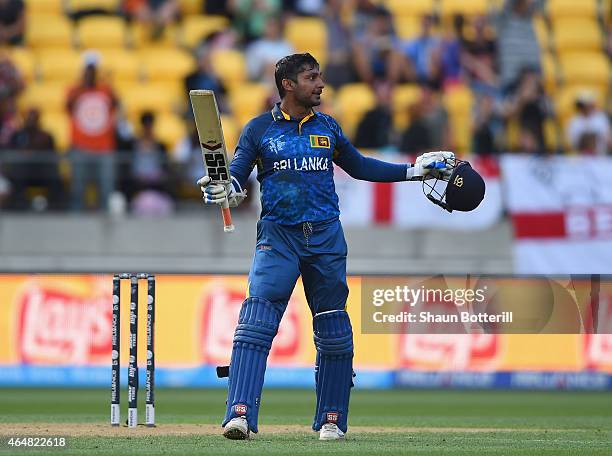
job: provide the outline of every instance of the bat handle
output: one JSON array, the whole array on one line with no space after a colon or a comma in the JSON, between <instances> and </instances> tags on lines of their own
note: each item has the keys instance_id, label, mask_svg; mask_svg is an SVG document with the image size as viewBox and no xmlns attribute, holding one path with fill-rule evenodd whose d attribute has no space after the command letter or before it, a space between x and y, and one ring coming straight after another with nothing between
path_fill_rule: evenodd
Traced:
<instances>
[{"instance_id":1,"label":"bat handle","mask_svg":"<svg viewBox=\"0 0 612 456\"><path fill-rule=\"evenodd\" d=\"M229 203L227 199L228 198L226 198L221 207L222 216L223 218L224 228L224 232L229 233L233 232L234 230L234 226L232 222L231 212L229 207Z\"/></svg>"}]
</instances>

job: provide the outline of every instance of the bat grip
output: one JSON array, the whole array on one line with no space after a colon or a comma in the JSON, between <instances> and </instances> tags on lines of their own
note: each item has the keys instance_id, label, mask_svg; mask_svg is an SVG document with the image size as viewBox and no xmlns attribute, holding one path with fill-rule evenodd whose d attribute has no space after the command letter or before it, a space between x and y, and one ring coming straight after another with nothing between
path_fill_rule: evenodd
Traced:
<instances>
[{"instance_id":1,"label":"bat grip","mask_svg":"<svg viewBox=\"0 0 612 456\"><path fill-rule=\"evenodd\" d=\"M223 219L224 227L224 232L229 233L233 232L234 230L234 226L232 222L231 211L230 211L228 199L226 198L221 206L221 210Z\"/></svg>"}]
</instances>

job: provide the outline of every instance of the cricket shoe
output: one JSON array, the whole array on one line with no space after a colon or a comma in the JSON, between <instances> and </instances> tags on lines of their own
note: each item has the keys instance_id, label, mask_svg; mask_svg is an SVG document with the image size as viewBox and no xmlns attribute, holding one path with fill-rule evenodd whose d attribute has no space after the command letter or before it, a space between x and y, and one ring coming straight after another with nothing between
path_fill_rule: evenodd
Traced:
<instances>
[{"instance_id":1,"label":"cricket shoe","mask_svg":"<svg viewBox=\"0 0 612 456\"><path fill-rule=\"evenodd\" d=\"M237 417L230 420L224 427L223 436L228 439L235 440L242 440L249 439L250 433L247 421L245 417Z\"/></svg>"},{"instance_id":2,"label":"cricket shoe","mask_svg":"<svg viewBox=\"0 0 612 456\"><path fill-rule=\"evenodd\" d=\"M324 423L320 431L319 440L343 440L345 437L345 433L338 428L336 424L330 423Z\"/></svg>"}]
</instances>

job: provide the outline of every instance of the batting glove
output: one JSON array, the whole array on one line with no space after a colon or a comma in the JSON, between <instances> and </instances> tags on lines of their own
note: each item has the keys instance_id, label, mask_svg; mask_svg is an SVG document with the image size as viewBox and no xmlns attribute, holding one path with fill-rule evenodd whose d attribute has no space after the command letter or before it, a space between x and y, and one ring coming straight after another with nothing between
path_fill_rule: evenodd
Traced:
<instances>
[{"instance_id":1,"label":"batting glove","mask_svg":"<svg viewBox=\"0 0 612 456\"><path fill-rule=\"evenodd\" d=\"M434 178L446 180L450 179L455 163L455 155L453 152L445 151L438 151L434 152L429 152L418 156L413 167L408 169L408 173L407 176L408 180L422 180Z\"/></svg>"},{"instance_id":2,"label":"batting glove","mask_svg":"<svg viewBox=\"0 0 612 456\"><path fill-rule=\"evenodd\" d=\"M236 207L246 198L247 194L245 190L236 191L234 184L240 189L240 186L236 179L232 178L233 184L226 185L213 183L212 184L210 176L204 176L197 181L197 185L199 186L203 196L202 198L205 204L215 204L222 205L227 198L230 207Z\"/></svg>"}]
</instances>

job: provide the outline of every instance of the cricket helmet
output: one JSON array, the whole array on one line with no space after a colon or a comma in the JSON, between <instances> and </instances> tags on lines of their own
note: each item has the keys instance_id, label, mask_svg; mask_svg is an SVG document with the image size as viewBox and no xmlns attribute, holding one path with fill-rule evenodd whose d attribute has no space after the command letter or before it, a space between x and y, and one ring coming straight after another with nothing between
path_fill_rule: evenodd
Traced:
<instances>
[{"instance_id":1,"label":"cricket helmet","mask_svg":"<svg viewBox=\"0 0 612 456\"><path fill-rule=\"evenodd\" d=\"M454 210L466 212L476 209L484 198L485 192L485 183L482 177L471 166L468 161L458 160L454 160L454 168L447 181L442 174L433 179L423 181L423 191L429 200L451 213Z\"/></svg>"}]
</instances>

